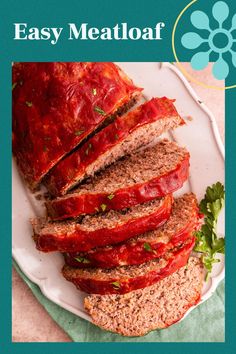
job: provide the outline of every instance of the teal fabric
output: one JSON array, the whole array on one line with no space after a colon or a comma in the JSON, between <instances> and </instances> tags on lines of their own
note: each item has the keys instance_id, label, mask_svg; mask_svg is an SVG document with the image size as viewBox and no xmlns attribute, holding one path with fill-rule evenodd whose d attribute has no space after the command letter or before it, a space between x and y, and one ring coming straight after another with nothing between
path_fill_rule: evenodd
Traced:
<instances>
[{"instance_id":1,"label":"teal fabric","mask_svg":"<svg viewBox=\"0 0 236 354\"><path fill-rule=\"evenodd\" d=\"M153 331L143 337L136 337L128 338L112 333L104 331L87 321L80 318L48 300L41 292L38 286L29 280L20 269L18 265L14 262L14 267L29 287L35 296L54 320L70 337L75 342L224 342L225 329L224 316L224 296L225 292L224 281L221 282L216 291L209 300L205 302L192 311L183 321L174 325L167 329Z\"/></svg>"}]
</instances>

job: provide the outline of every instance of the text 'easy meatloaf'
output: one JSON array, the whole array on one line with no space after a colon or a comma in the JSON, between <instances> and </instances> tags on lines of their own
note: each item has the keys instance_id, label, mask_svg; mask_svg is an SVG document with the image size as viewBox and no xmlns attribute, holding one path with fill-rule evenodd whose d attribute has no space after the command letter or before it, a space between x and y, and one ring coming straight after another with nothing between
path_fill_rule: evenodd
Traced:
<instances>
[{"instance_id":1,"label":"text 'easy meatloaf'","mask_svg":"<svg viewBox=\"0 0 236 354\"><path fill-rule=\"evenodd\" d=\"M89 252L67 253L64 255L66 264L73 267L84 268L98 267L103 268L110 268L125 265L141 264L163 255L168 251L182 243L192 236L193 232L199 225L199 212L196 198L194 194L186 194L179 198L175 199L172 209L170 217L165 224L155 230L150 231L129 240L123 243L93 249Z\"/></svg>"},{"instance_id":2,"label":"text 'easy meatloaf'","mask_svg":"<svg viewBox=\"0 0 236 354\"><path fill-rule=\"evenodd\" d=\"M135 290L123 295L118 294L106 295L89 295L85 297L84 304L85 308L91 317L94 324L106 330L111 331L126 336L142 336L153 330L166 328L179 321L185 315L189 308L195 305L200 301L204 275L204 270L200 258L190 257L188 264L169 276L150 286L143 289Z\"/></svg>"},{"instance_id":3,"label":"text 'easy meatloaf'","mask_svg":"<svg viewBox=\"0 0 236 354\"><path fill-rule=\"evenodd\" d=\"M141 265L123 266L111 269L93 268L82 269L76 268L72 268L66 265L63 268L62 272L65 278L81 290L93 294L112 294L116 293L123 294L127 293L133 290L144 288L151 285L169 275L173 273L186 264L188 260L195 243L195 238L191 237L182 245L166 253L163 257L154 259Z\"/></svg>"},{"instance_id":4,"label":"text 'easy meatloaf'","mask_svg":"<svg viewBox=\"0 0 236 354\"><path fill-rule=\"evenodd\" d=\"M155 198L163 196L167 194L172 193L181 187L188 177L189 171L189 154L187 150L168 140L164 139L159 142L155 146L149 147L142 151L138 151L118 161L98 174L90 181L83 184L77 189L65 196L46 203L48 213L52 220L58 220L78 216L82 214L91 214L99 211L118 210L149 201Z\"/></svg>"},{"instance_id":5,"label":"text 'easy meatloaf'","mask_svg":"<svg viewBox=\"0 0 236 354\"><path fill-rule=\"evenodd\" d=\"M58 63L16 63L13 67L13 152L15 156L20 170L30 187L35 187L43 177L62 157L68 153L112 115L129 106L140 93L141 89L136 87L120 68L112 63Z\"/></svg>"},{"instance_id":6,"label":"text 'easy meatloaf'","mask_svg":"<svg viewBox=\"0 0 236 354\"><path fill-rule=\"evenodd\" d=\"M100 170L128 153L129 154L140 146L144 146L151 142L152 139L160 135L165 131L175 128L180 125L184 124L183 120L179 115L172 101L165 97L160 98L154 98L139 106L125 115L118 118L112 123L99 132L71 154L59 162L49 173L44 181L51 194L55 196L64 194L70 189L85 178L89 176L93 176L95 172Z\"/></svg>"},{"instance_id":7,"label":"text 'easy meatloaf'","mask_svg":"<svg viewBox=\"0 0 236 354\"><path fill-rule=\"evenodd\" d=\"M38 249L45 252L54 251L68 252L83 251L87 251L93 248L121 242L145 232L149 230L152 230L166 222L170 215L173 200L172 195L168 195L160 199L156 199L152 201L139 205L134 206L129 209L120 211L110 211L106 213L92 216L85 216L80 223L75 221L59 222L46 222L42 219L36 219L32 221L35 242Z\"/></svg>"}]
</instances>

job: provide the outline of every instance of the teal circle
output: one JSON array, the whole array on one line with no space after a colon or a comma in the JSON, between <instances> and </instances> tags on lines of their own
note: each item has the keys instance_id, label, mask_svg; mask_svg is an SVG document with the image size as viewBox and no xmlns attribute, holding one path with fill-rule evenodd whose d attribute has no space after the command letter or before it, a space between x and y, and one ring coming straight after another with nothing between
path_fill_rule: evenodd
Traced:
<instances>
[{"instance_id":1,"label":"teal circle","mask_svg":"<svg viewBox=\"0 0 236 354\"><path fill-rule=\"evenodd\" d=\"M213 38L213 42L215 46L215 47L220 48L224 48L228 45L229 39L227 35L223 33L217 33Z\"/></svg>"},{"instance_id":2,"label":"teal circle","mask_svg":"<svg viewBox=\"0 0 236 354\"><path fill-rule=\"evenodd\" d=\"M233 43L233 38L230 32L229 31L222 28L218 29L217 29L211 32L209 38L209 45L212 50L217 53L224 53L228 51L232 47ZM221 36L221 40L224 37L226 41L225 44L226 45L219 44L219 40Z\"/></svg>"}]
</instances>

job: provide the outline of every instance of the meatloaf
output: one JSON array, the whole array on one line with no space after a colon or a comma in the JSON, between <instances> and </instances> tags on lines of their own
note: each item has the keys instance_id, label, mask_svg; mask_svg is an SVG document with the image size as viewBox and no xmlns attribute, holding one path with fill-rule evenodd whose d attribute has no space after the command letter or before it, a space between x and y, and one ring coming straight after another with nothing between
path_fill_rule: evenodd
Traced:
<instances>
[{"instance_id":1,"label":"meatloaf","mask_svg":"<svg viewBox=\"0 0 236 354\"><path fill-rule=\"evenodd\" d=\"M43 177L62 157L68 153L99 127L112 115L128 106L140 93L141 89L135 86L122 70L112 63L75 63L49 62L47 63L16 63L13 67L13 152L15 156L20 170L28 184L33 188L40 182Z\"/></svg>"},{"instance_id":2,"label":"meatloaf","mask_svg":"<svg viewBox=\"0 0 236 354\"><path fill-rule=\"evenodd\" d=\"M38 249L45 252L54 251L68 252L83 251L87 251L96 247L121 242L144 232L154 229L158 226L162 225L170 216L173 199L170 194L165 197L154 200L141 205L137 205L128 209L120 211L110 211L106 213L93 216L85 216L80 223L75 221L59 222L47 222L43 219L36 219L32 221L35 242Z\"/></svg>"},{"instance_id":3,"label":"meatloaf","mask_svg":"<svg viewBox=\"0 0 236 354\"><path fill-rule=\"evenodd\" d=\"M203 282L203 267L200 259L191 256L187 265L183 267L173 274L165 278L151 286L122 295L117 294L109 295L89 295L85 297L84 304L85 308L91 317L94 324L106 330L111 331L126 336L142 336L155 329L162 329L170 326L180 320L185 314L189 308L195 305L200 301Z\"/></svg>"},{"instance_id":4,"label":"meatloaf","mask_svg":"<svg viewBox=\"0 0 236 354\"><path fill-rule=\"evenodd\" d=\"M86 177L95 175L94 173L117 160L119 158L135 150L140 146L147 145L153 138L162 134L163 132L176 127L184 123L183 119L179 116L172 101L164 97L162 98L154 98L138 107L125 115L118 118L112 123L95 135L79 148L59 162L49 173L44 181L51 194L55 196L64 194Z\"/></svg>"},{"instance_id":5,"label":"meatloaf","mask_svg":"<svg viewBox=\"0 0 236 354\"><path fill-rule=\"evenodd\" d=\"M117 293L122 294L127 293L133 290L144 288L153 284L174 272L186 264L195 243L195 239L193 236L180 246L166 253L163 257L154 259L146 263L140 265L122 266L110 269L94 268L81 269L77 268L72 268L66 265L63 268L62 272L64 277L78 288L83 291L94 294L112 294Z\"/></svg>"},{"instance_id":6,"label":"meatloaf","mask_svg":"<svg viewBox=\"0 0 236 354\"><path fill-rule=\"evenodd\" d=\"M181 187L188 177L189 169L189 154L185 148L180 147L175 143L165 139L154 146L147 148L141 152L137 152L120 160L95 176L92 180L83 184L76 190L63 197L50 201L46 203L48 213L52 220L58 220L66 218L76 217L82 214L91 214L102 210L106 207L106 211L111 209L118 210L146 202L173 192Z\"/></svg>"},{"instance_id":7,"label":"meatloaf","mask_svg":"<svg viewBox=\"0 0 236 354\"><path fill-rule=\"evenodd\" d=\"M185 195L175 200L172 209L170 217L164 225L154 230L145 233L120 244L97 248L91 250L86 253L85 252L65 253L65 261L67 265L78 268L89 268L93 267L110 268L125 265L129 265L140 264L161 256L165 253L183 242L191 236L193 231L196 229L199 223L198 207L196 197L192 194L185 194Z\"/></svg>"}]
</instances>

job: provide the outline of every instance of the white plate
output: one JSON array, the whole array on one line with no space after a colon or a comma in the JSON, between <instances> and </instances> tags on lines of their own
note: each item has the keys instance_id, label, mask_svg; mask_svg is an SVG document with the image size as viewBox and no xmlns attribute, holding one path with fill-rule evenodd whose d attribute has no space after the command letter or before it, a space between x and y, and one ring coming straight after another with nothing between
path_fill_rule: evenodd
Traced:
<instances>
[{"instance_id":1,"label":"white plate","mask_svg":"<svg viewBox=\"0 0 236 354\"><path fill-rule=\"evenodd\" d=\"M184 117L192 117L191 121L187 120L187 125L176 130L168 136L182 145L186 146L191 155L190 177L178 194L191 191L195 193L200 201L203 197L207 186L218 181L224 182L224 150L214 118L204 104L199 103L197 96L181 73L170 63L118 63L137 84L144 88L144 93L146 98L157 96L166 96L170 98L176 98L176 106L180 114ZM13 161L12 176L13 200L12 215L13 233L12 237L13 247L13 256L22 270L28 278L38 285L45 296L60 306L85 319L90 320L83 307L84 294L76 289L73 285L64 279L61 274L63 259L59 253L44 254L36 250L31 236L32 232L29 219L44 214L44 207L25 187ZM224 278L224 257L221 255L221 262L215 265L211 278L204 286L202 294L202 302L209 298L215 290L220 281ZM224 235L224 212L219 219L219 233Z\"/></svg>"}]
</instances>

